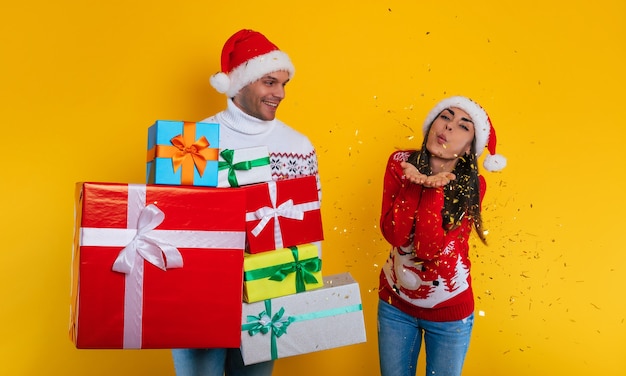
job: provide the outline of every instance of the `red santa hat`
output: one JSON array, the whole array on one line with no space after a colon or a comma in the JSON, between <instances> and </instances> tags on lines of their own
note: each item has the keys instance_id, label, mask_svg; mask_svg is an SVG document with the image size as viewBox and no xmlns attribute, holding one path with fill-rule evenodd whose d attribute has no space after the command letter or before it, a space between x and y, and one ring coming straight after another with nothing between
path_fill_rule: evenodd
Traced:
<instances>
[{"instance_id":1,"label":"red santa hat","mask_svg":"<svg viewBox=\"0 0 626 376\"><path fill-rule=\"evenodd\" d=\"M481 155L486 146L489 152L483 163L484 168L488 171L498 171L503 169L506 165L507 161L505 157L496 153L496 133L489 117L483 108L475 102L468 98L461 96L454 96L441 100L427 115L423 125L423 129L424 135L426 135L432 123L443 110L454 107L459 108L468 113L474 124L475 130L474 147L477 157Z\"/></svg>"},{"instance_id":2,"label":"red santa hat","mask_svg":"<svg viewBox=\"0 0 626 376\"><path fill-rule=\"evenodd\" d=\"M294 75L295 69L287 54L281 51L261 33L252 30L244 29L237 32L228 39L223 47L221 57L221 71L213 75L210 79L211 84L219 93L225 93L228 97L232 97L239 92L242 88L269 73L280 71L287 71L290 79Z\"/></svg>"}]
</instances>

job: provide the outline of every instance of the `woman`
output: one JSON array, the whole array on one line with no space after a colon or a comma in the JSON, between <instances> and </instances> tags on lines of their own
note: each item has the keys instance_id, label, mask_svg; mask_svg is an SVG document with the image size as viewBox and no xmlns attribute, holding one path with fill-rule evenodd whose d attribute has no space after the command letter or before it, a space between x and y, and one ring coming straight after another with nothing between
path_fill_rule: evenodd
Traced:
<instances>
[{"instance_id":1,"label":"woman","mask_svg":"<svg viewBox=\"0 0 626 376\"><path fill-rule=\"evenodd\" d=\"M469 344L473 321L474 301L471 284L468 240L473 226L481 240L485 242L481 213L481 202L486 187L484 179L478 172L477 159L487 145L490 152L483 165L489 172L505 168L506 158L495 154L495 132L485 111L476 103L466 97L456 96L442 100L427 115L423 127L425 137L421 150L397 151L390 156L385 173L380 224L383 235L392 246L389 258L380 275L378 319L379 351L382 376L415 375L418 357L423 337L426 349L426 374L439 376L460 375Z\"/></svg>"}]
</instances>

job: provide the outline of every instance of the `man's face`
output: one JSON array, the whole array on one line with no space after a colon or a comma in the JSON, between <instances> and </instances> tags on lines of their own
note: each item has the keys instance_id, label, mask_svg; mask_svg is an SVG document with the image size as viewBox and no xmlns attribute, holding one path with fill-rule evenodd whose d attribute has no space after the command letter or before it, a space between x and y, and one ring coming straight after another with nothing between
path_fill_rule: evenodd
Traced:
<instances>
[{"instance_id":1,"label":"man's face","mask_svg":"<svg viewBox=\"0 0 626 376\"><path fill-rule=\"evenodd\" d=\"M262 120L274 120L278 106L285 96L285 86L289 80L289 75L287 71L276 71L268 74L241 89L233 99L234 103L243 111L249 115Z\"/></svg>"}]
</instances>

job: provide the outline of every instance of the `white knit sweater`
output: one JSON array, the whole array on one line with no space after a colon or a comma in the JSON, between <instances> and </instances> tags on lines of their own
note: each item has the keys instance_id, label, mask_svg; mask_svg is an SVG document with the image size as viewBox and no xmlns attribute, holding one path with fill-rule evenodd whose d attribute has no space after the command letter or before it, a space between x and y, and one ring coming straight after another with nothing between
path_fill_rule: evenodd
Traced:
<instances>
[{"instance_id":1,"label":"white knit sweater","mask_svg":"<svg viewBox=\"0 0 626 376\"><path fill-rule=\"evenodd\" d=\"M279 120L265 121L246 114L234 104L232 100L227 99L227 109L203 120L203 122L220 123L220 150L227 149L237 149L261 146L268 146L272 175L273 180L278 180L310 175L316 175L319 193L320 186L317 157L314 147L306 136L288 126Z\"/></svg>"}]
</instances>

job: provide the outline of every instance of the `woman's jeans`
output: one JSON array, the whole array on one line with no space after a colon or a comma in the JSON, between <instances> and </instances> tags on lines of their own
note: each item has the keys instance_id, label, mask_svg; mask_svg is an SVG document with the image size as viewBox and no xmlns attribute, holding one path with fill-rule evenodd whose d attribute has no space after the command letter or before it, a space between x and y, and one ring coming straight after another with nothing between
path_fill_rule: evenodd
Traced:
<instances>
[{"instance_id":1,"label":"woman's jeans","mask_svg":"<svg viewBox=\"0 0 626 376\"><path fill-rule=\"evenodd\" d=\"M462 320L457 321L439 322L428 321L415 318L403 312L384 301L379 300L378 311L378 340L381 376L415 376L417 367L417 361L421 346L423 336L426 353L426 375L447 376L460 376L470 340L474 316L473 314Z\"/></svg>"},{"instance_id":2,"label":"woman's jeans","mask_svg":"<svg viewBox=\"0 0 626 376\"><path fill-rule=\"evenodd\" d=\"M239 348L233 348L227 349L217 348L215 349L173 349L172 352L174 362L175 370L177 376L225 376L271 376L274 362L271 361L245 366L242 359L241 353Z\"/></svg>"}]
</instances>

